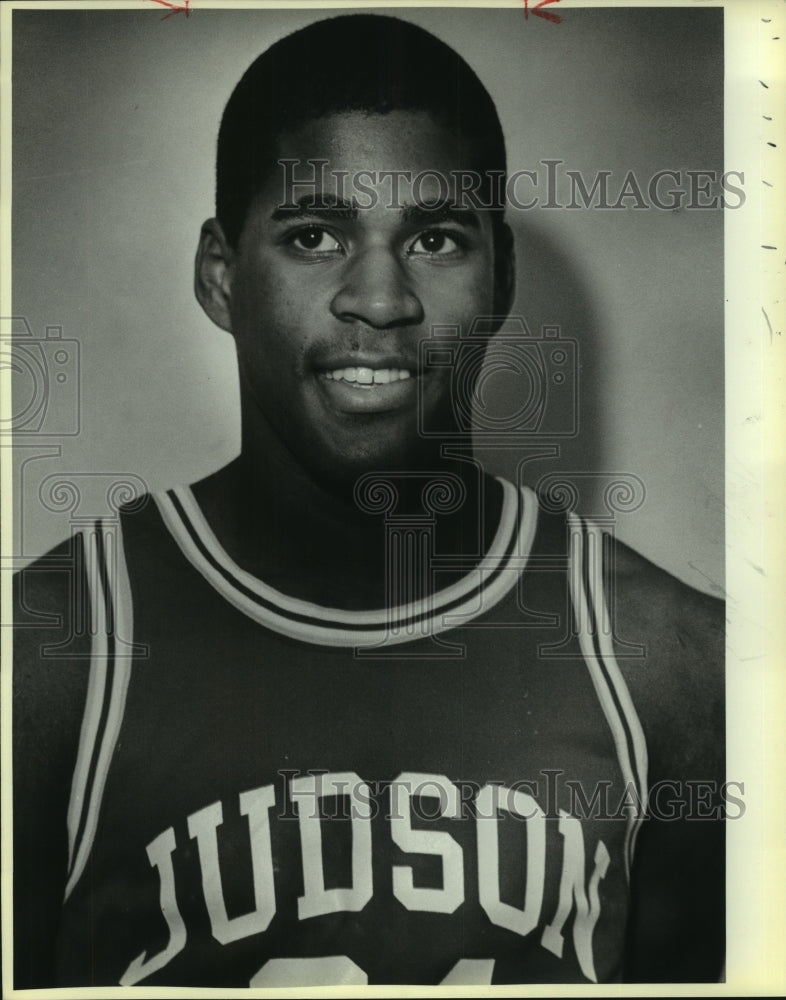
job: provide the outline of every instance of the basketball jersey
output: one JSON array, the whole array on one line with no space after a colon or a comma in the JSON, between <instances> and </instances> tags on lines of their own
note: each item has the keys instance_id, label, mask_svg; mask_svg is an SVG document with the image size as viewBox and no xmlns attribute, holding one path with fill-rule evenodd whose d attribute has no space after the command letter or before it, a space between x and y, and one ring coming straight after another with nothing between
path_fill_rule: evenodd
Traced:
<instances>
[{"instance_id":1,"label":"basketball jersey","mask_svg":"<svg viewBox=\"0 0 786 1000\"><path fill-rule=\"evenodd\" d=\"M646 797L646 750L641 728L614 657L602 584L603 533L574 515L546 514L531 491L502 483L504 497L495 536L484 555L421 600L376 611L327 608L280 593L239 567L222 548L188 487L161 494L114 522L96 522L76 540L77 574L83 581L89 628L90 672L68 814L69 866L57 950L59 984L229 987L352 984L448 984L614 981L620 978L629 905L630 866Z\"/></svg>"}]
</instances>

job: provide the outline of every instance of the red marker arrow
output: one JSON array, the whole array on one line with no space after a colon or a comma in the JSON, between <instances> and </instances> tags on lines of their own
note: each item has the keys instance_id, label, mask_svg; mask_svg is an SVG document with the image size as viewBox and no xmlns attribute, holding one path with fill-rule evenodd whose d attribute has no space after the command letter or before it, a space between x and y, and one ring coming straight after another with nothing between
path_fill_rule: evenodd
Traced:
<instances>
[{"instance_id":1,"label":"red marker arrow","mask_svg":"<svg viewBox=\"0 0 786 1000\"><path fill-rule=\"evenodd\" d=\"M185 12L187 18L190 14L189 6L190 4L190 0L182 0L182 2L168 2L168 0L153 0L151 1L170 9L170 12L161 19L164 20L175 14ZM546 0L546 2L552 2L552 0Z\"/></svg>"},{"instance_id":2,"label":"red marker arrow","mask_svg":"<svg viewBox=\"0 0 786 1000\"><path fill-rule=\"evenodd\" d=\"M540 0L532 9L532 13L536 16L546 19L556 24L562 23L561 17L551 12L540 9L551 4L560 2L560 0ZM524 0L525 19L528 19L530 10L529 5L529 0Z\"/></svg>"}]
</instances>

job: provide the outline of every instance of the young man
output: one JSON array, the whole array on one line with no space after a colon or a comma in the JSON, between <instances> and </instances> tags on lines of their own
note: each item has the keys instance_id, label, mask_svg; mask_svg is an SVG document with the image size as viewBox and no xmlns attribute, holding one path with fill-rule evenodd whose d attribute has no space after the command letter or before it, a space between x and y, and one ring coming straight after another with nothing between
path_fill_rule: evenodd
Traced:
<instances>
[{"instance_id":1,"label":"young man","mask_svg":"<svg viewBox=\"0 0 786 1000\"><path fill-rule=\"evenodd\" d=\"M457 365L436 362L427 345L461 353L461 339L436 340L436 330L493 332L510 307L514 278L512 239L503 217L504 141L492 100L462 58L427 33L398 19L353 15L317 23L277 43L252 65L228 102L219 136L216 217L203 225L196 261L196 296L211 319L236 339L241 383L242 451L237 460L208 479L131 506L116 532L100 524L27 570L19 581L20 617L51 615L52 627L19 629L14 679L15 985L271 986L376 983L458 984L717 979L723 954L723 610L573 515L548 513L530 490L486 476L463 443Z\"/></svg>"}]
</instances>

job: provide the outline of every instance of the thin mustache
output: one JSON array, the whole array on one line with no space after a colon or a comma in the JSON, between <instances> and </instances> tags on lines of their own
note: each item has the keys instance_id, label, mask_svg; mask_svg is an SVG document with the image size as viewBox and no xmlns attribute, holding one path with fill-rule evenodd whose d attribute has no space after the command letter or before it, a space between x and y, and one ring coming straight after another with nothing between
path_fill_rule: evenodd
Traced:
<instances>
[{"instance_id":1,"label":"thin mustache","mask_svg":"<svg viewBox=\"0 0 786 1000\"><path fill-rule=\"evenodd\" d=\"M310 346L304 357L307 367L328 370L345 367L401 368L416 370L420 368L419 350L416 344L404 344L385 338L383 343L378 334L370 341L354 339L350 344L346 341L315 344Z\"/></svg>"}]
</instances>

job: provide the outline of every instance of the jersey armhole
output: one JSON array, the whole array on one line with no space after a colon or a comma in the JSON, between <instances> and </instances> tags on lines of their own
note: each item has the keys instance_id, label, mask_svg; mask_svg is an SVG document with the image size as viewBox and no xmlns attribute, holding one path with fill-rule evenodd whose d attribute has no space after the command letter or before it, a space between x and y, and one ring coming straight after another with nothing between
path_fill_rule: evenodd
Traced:
<instances>
[{"instance_id":1,"label":"jersey armhole","mask_svg":"<svg viewBox=\"0 0 786 1000\"><path fill-rule=\"evenodd\" d=\"M572 512L567 515L569 538L569 583L576 633L595 691L611 732L625 784L625 800L628 813L628 827L625 846L626 876L630 878L637 836L646 813L648 796L647 747L642 726L614 653L612 624L607 599L610 562L605 557L612 538L598 525Z\"/></svg>"},{"instance_id":2,"label":"jersey armhole","mask_svg":"<svg viewBox=\"0 0 786 1000\"><path fill-rule=\"evenodd\" d=\"M125 558L121 521L113 521L109 528L101 521L96 521L92 528L85 532L85 568L90 605L91 637L89 678L67 815L68 841L68 875L64 899L69 897L85 868L93 843L105 785L123 719L133 657L133 603Z\"/></svg>"}]
</instances>

